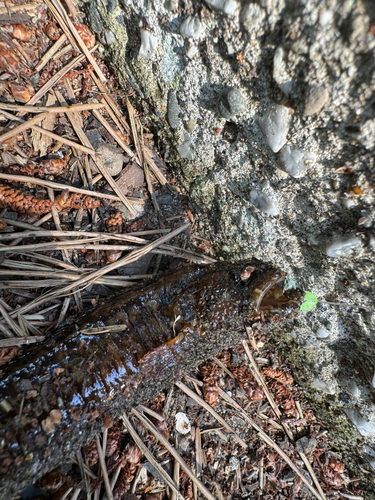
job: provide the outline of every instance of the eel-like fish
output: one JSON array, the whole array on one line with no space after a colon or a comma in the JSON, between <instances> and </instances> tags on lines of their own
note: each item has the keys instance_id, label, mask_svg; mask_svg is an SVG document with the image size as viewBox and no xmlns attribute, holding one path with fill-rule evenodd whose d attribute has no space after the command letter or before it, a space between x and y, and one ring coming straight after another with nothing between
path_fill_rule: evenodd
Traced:
<instances>
[{"instance_id":1,"label":"eel-like fish","mask_svg":"<svg viewBox=\"0 0 375 500\"><path fill-rule=\"evenodd\" d=\"M104 415L108 413L115 419L135 405L154 397L197 366L201 362L226 348L239 344L244 337L245 327L257 321L265 322L286 317L295 311L300 303L300 291L283 292L284 273L253 258L251 262L232 264L223 262L207 266L188 265L174 272L169 271L156 281L116 294L69 325L65 326L40 344L31 348L21 357L7 364L0 382L0 498L10 498L47 472L57 467L102 428Z\"/></svg>"}]
</instances>

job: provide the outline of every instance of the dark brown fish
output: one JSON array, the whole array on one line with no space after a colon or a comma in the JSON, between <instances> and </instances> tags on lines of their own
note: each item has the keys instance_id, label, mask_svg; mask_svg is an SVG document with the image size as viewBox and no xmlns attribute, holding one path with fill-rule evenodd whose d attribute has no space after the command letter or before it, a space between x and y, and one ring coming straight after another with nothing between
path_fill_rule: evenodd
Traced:
<instances>
[{"instance_id":1,"label":"dark brown fish","mask_svg":"<svg viewBox=\"0 0 375 500\"><path fill-rule=\"evenodd\" d=\"M245 327L255 321L267 321L281 318L296 309L300 302L300 294L296 291L283 293L284 273L254 259L250 262L236 264L220 263L208 266L186 266L175 272L168 272L154 282L116 295L37 346L32 348L19 359L9 363L0 382L0 498L9 498L26 487L42 475L58 466L88 441L91 436L102 428L104 415L108 413L115 419L133 406L154 397L197 366L200 362L241 341L244 336Z\"/></svg>"}]
</instances>

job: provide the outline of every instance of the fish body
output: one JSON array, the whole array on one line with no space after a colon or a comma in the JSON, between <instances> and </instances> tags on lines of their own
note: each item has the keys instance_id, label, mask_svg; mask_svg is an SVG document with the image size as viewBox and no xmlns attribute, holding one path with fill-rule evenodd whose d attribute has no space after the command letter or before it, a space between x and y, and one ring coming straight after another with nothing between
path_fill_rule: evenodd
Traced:
<instances>
[{"instance_id":1,"label":"fish body","mask_svg":"<svg viewBox=\"0 0 375 500\"><path fill-rule=\"evenodd\" d=\"M300 293L294 290L283 294L282 285L284 274L271 266L254 259L250 262L236 264L220 263L207 266L188 265L174 272L167 272L154 282L116 294L72 323L63 327L50 337L7 365L0 382L0 498L11 498L48 471L58 467L69 456L75 453L97 432L102 430L104 415L109 414L114 420L135 405L154 397L193 370L199 363L240 342L243 338L246 326L257 320L268 320L276 315L278 319L296 309L300 302Z\"/></svg>"}]
</instances>

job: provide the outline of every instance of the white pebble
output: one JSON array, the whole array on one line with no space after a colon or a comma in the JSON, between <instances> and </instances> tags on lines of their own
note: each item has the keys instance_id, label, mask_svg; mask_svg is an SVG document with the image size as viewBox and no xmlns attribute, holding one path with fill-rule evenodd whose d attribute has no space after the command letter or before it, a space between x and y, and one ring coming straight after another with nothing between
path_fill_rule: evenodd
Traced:
<instances>
[{"instance_id":1,"label":"white pebble","mask_svg":"<svg viewBox=\"0 0 375 500\"><path fill-rule=\"evenodd\" d=\"M280 105L273 105L266 113L264 117L260 120L260 124L263 134L264 134L268 144L274 153L278 152L286 142L291 117L287 107Z\"/></svg>"},{"instance_id":2,"label":"white pebble","mask_svg":"<svg viewBox=\"0 0 375 500\"><path fill-rule=\"evenodd\" d=\"M178 412L175 416L176 423L175 425L177 432L181 433L182 434L186 434L190 432L191 430L191 425L187 415L186 414L182 412Z\"/></svg>"},{"instance_id":3,"label":"white pebble","mask_svg":"<svg viewBox=\"0 0 375 500\"><path fill-rule=\"evenodd\" d=\"M308 163L309 162L313 163L317 157L314 154L295 148L286 145L281 148L280 154L280 160L282 164L283 168L282 169L294 178L298 178L303 177L307 173Z\"/></svg>"},{"instance_id":4,"label":"white pebble","mask_svg":"<svg viewBox=\"0 0 375 500\"><path fill-rule=\"evenodd\" d=\"M193 148L192 141L189 134L185 132L184 135L184 139L181 145L177 147L178 152L181 157L181 158L185 158L190 160L194 160L195 156L194 150Z\"/></svg>"},{"instance_id":5,"label":"white pebble","mask_svg":"<svg viewBox=\"0 0 375 500\"><path fill-rule=\"evenodd\" d=\"M253 205L261 211L270 215L275 216L279 214L279 209L275 202L269 194L263 191L253 189L250 193L250 200Z\"/></svg>"},{"instance_id":6,"label":"white pebble","mask_svg":"<svg viewBox=\"0 0 375 500\"><path fill-rule=\"evenodd\" d=\"M141 40L141 46L138 54L150 60L157 50L158 43L157 42L157 38L149 32L143 29L140 30Z\"/></svg>"},{"instance_id":7,"label":"white pebble","mask_svg":"<svg viewBox=\"0 0 375 500\"><path fill-rule=\"evenodd\" d=\"M236 0L205 0L205 1L208 5L214 9L221 11L225 14L228 15L235 15L236 11L239 10L240 5L239 4Z\"/></svg>"},{"instance_id":8,"label":"white pebble","mask_svg":"<svg viewBox=\"0 0 375 500\"><path fill-rule=\"evenodd\" d=\"M201 22L198 17L188 16L182 23L180 27L180 32L183 37L197 39L203 32L203 26Z\"/></svg>"},{"instance_id":9,"label":"white pebble","mask_svg":"<svg viewBox=\"0 0 375 500\"><path fill-rule=\"evenodd\" d=\"M327 383L322 380L318 378L315 378L312 383L312 387L322 392L328 394L333 395L336 393L335 392L334 388L329 386Z\"/></svg>"},{"instance_id":10,"label":"white pebble","mask_svg":"<svg viewBox=\"0 0 375 500\"><path fill-rule=\"evenodd\" d=\"M358 387L356 383L352 380L350 381L349 381L346 388L349 393L355 398L356 398L359 396L360 392Z\"/></svg>"},{"instance_id":11,"label":"white pebble","mask_svg":"<svg viewBox=\"0 0 375 500\"><path fill-rule=\"evenodd\" d=\"M326 248L326 252L327 256L332 257L345 257L350 255L353 251L357 251L361 249L361 238L352 233L345 235L341 236L337 236L333 238Z\"/></svg>"},{"instance_id":12,"label":"white pebble","mask_svg":"<svg viewBox=\"0 0 375 500\"><path fill-rule=\"evenodd\" d=\"M375 429L373 425L368 421L362 417L356 409L343 409L347 416L357 428L357 429L362 436L366 436L371 437L375 436Z\"/></svg>"},{"instance_id":13,"label":"white pebble","mask_svg":"<svg viewBox=\"0 0 375 500\"><path fill-rule=\"evenodd\" d=\"M264 20L266 15L266 11L259 6L258 4L254 3L247 3L242 9L240 16L241 21L247 30L250 31L258 29L262 24Z\"/></svg>"},{"instance_id":14,"label":"white pebble","mask_svg":"<svg viewBox=\"0 0 375 500\"><path fill-rule=\"evenodd\" d=\"M373 251L375 251L375 235L371 234L369 238L369 248Z\"/></svg>"},{"instance_id":15,"label":"white pebble","mask_svg":"<svg viewBox=\"0 0 375 500\"><path fill-rule=\"evenodd\" d=\"M273 77L276 82L280 88L284 93L284 94L289 95L291 91L292 83L291 79L287 71L287 65L285 60L286 58L286 54L282 46L279 46L276 50L274 55L273 66Z\"/></svg>"},{"instance_id":16,"label":"white pebble","mask_svg":"<svg viewBox=\"0 0 375 500\"><path fill-rule=\"evenodd\" d=\"M321 340L327 339L330 337L330 333L323 327L319 327L316 332L316 337Z\"/></svg>"}]
</instances>

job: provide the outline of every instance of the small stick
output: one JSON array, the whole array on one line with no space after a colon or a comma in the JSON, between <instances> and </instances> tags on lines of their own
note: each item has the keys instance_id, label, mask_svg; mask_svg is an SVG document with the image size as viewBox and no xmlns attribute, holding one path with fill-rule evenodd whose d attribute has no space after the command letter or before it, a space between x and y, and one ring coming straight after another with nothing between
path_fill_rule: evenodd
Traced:
<instances>
[{"instance_id":1,"label":"small stick","mask_svg":"<svg viewBox=\"0 0 375 500\"><path fill-rule=\"evenodd\" d=\"M7 4L7 7L1 8L0 9L0 14L6 14L20 10L33 10L40 5L41 5L38 1L33 3L18 5L11 5Z\"/></svg>"},{"instance_id":2,"label":"small stick","mask_svg":"<svg viewBox=\"0 0 375 500\"><path fill-rule=\"evenodd\" d=\"M254 358L249 348L247 341L243 341L242 343L252 366L256 378L259 385L261 385L269 402L277 417L279 418L281 417L281 413L275 402L273 397L269 391L263 377L258 368Z\"/></svg>"},{"instance_id":3,"label":"small stick","mask_svg":"<svg viewBox=\"0 0 375 500\"><path fill-rule=\"evenodd\" d=\"M208 500L216 500L214 496L210 492L198 478L194 475L190 469L186 464L180 455L164 436L160 433L154 425L147 417L143 415L133 408L132 412L144 426L148 430L156 437L175 459L179 461L180 466L201 492Z\"/></svg>"},{"instance_id":4,"label":"small stick","mask_svg":"<svg viewBox=\"0 0 375 500\"><path fill-rule=\"evenodd\" d=\"M92 112L94 115L115 140L126 153L132 158L134 157L134 154L129 147L123 140L119 138L108 122L97 109L93 109Z\"/></svg>"},{"instance_id":5,"label":"small stick","mask_svg":"<svg viewBox=\"0 0 375 500\"><path fill-rule=\"evenodd\" d=\"M316 487L320 494L323 499L324 500L326 500L326 497L318 480L312 468L309 460L305 454L297 449L297 450L307 469L310 475L314 482Z\"/></svg>"},{"instance_id":6,"label":"small stick","mask_svg":"<svg viewBox=\"0 0 375 500\"><path fill-rule=\"evenodd\" d=\"M41 342L46 337L42 336L28 336L30 337L12 338L4 339L0 339L0 348L5 347L9 347L23 345L30 344L38 342Z\"/></svg>"},{"instance_id":7,"label":"small stick","mask_svg":"<svg viewBox=\"0 0 375 500\"><path fill-rule=\"evenodd\" d=\"M239 437L228 423L206 402L202 398L196 394L191 389L181 382L177 382L175 385L192 398L213 415L216 419L228 432L232 433L234 438L243 448L247 449L247 444Z\"/></svg>"},{"instance_id":8,"label":"small stick","mask_svg":"<svg viewBox=\"0 0 375 500\"><path fill-rule=\"evenodd\" d=\"M67 38L65 34L62 34L61 36L52 46L42 57L40 61L36 67L35 66L35 71L38 72L42 69L55 54L65 42L66 42Z\"/></svg>"},{"instance_id":9,"label":"small stick","mask_svg":"<svg viewBox=\"0 0 375 500\"><path fill-rule=\"evenodd\" d=\"M0 143L1 143L29 128L33 125L42 121L42 120L48 116L47 112L39 114L30 120L24 122L5 133L0 135Z\"/></svg>"},{"instance_id":10,"label":"small stick","mask_svg":"<svg viewBox=\"0 0 375 500\"><path fill-rule=\"evenodd\" d=\"M162 422L164 421L164 417L158 413L151 409L143 405L138 405L137 408L145 413L147 413L156 419Z\"/></svg>"},{"instance_id":11,"label":"small stick","mask_svg":"<svg viewBox=\"0 0 375 500\"><path fill-rule=\"evenodd\" d=\"M174 480L176 484L179 484L180 470L179 460L174 460L173 476L173 480ZM177 497L175 492L173 490L171 493L171 500L177 500ZM177 450L177 436L175 436L175 447Z\"/></svg>"},{"instance_id":12,"label":"small stick","mask_svg":"<svg viewBox=\"0 0 375 500\"><path fill-rule=\"evenodd\" d=\"M110 199L116 201L121 201L119 197L112 195L101 193L91 191L67 185L27 176L20 175L16 175L0 173L0 179L3 179L18 182L30 183L43 186L50 187L53 189L61 191L68 189L69 192L72 192L105 199Z\"/></svg>"},{"instance_id":13,"label":"small stick","mask_svg":"<svg viewBox=\"0 0 375 500\"><path fill-rule=\"evenodd\" d=\"M195 437L196 451L196 469L197 477L200 477L201 474L203 469L202 447L201 444L201 434L199 426L197 426L196 429Z\"/></svg>"},{"instance_id":14,"label":"small stick","mask_svg":"<svg viewBox=\"0 0 375 500\"><path fill-rule=\"evenodd\" d=\"M233 379L235 379L234 375L232 373L227 367L224 363L221 362L218 358L214 357L213 356L213 361L221 368Z\"/></svg>"},{"instance_id":15,"label":"small stick","mask_svg":"<svg viewBox=\"0 0 375 500\"><path fill-rule=\"evenodd\" d=\"M21 105L11 104L0 102L0 110L2 109L10 111L30 113L43 113L41 112L54 113L77 112L87 110L95 110L105 107L102 103L75 104L63 106L43 106Z\"/></svg>"},{"instance_id":16,"label":"small stick","mask_svg":"<svg viewBox=\"0 0 375 500\"><path fill-rule=\"evenodd\" d=\"M190 376L186 375L185 375L184 379L194 384L194 385L201 386L201 388L204 384L203 382L196 379Z\"/></svg>"},{"instance_id":17,"label":"small stick","mask_svg":"<svg viewBox=\"0 0 375 500\"><path fill-rule=\"evenodd\" d=\"M149 450L137 433L131 423L129 419L126 415L122 415L122 419L127 430L140 450L141 450L143 454L151 464L159 473L165 482L176 494L179 499L184 500L182 496L179 492L178 486L170 477L164 469L160 465Z\"/></svg>"},{"instance_id":18,"label":"small stick","mask_svg":"<svg viewBox=\"0 0 375 500\"><path fill-rule=\"evenodd\" d=\"M102 472L105 487L106 493L108 500L113 500L113 495L110 486L107 470L105 460L101 446L99 437L97 434L95 437L97 448L99 460Z\"/></svg>"},{"instance_id":19,"label":"small stick","mask_svg":"<svg viewBox=\"0 0 375 500\"><path fill-rule=\"evenodd\" d=\"M28 102L27 105L32 105L39 101L61 78L78 64L86 57L83 55L79 55L73 59L65 66L60 70L49 80L39 90Z\"/></svg>"},{"instance_id":20,"label":"small stick","mask_svg":"<svg viewBox=\"0 0 375 500\"><path fill-rule=\"evenodd\" d=\"M136 214L137 216L137 211L132 207L127 198L122 192L116 182L110 174L107 168L99 157L100 156L93 154L95 155L91 155L98 169L105 179L121 200L125 206L135 218Z\"/></svg>"},{"instance_id":21,"label":"small stick","mask_svg":"<svg viewBox=\"0 0 375 500\"><path fill-rule=\"evenodd\" d=\"M292 461L280 447L251 419L239 404L224 391L218 387L219 393L222 397L230 403L233 407L237 409L242 417L257 431L260 438L262 439L278 453L283 459L301 479L310 491L315 495L318 500L323 500L319 493L311 486L309 482L305 477L303 473Z\"/></svg>"},{"instance_id":22,"label":"small stick","mask_svg":"<svg viewBox=\"0 0 375 500\"><path fill-rule=\"evenodd\" d=\"M28 244L21 247L15 246L0 246L0 252L17 252L26 250L57 249L73 247L77 246L77 248L85 248L84 246L80 246L86 243L92 243L90 242L106 239L104 238L88 238L81 240L77 240L67 241L63 243L55 242L36 244Z\"/></svg>"},{"instance_id":23,"label":"small stick","mask_svg":"<svg viewBox=\"0 0 375 500\"><path fill-rule=\"evenodd\" d=\"M75 288L81 285L87 285L97 278L99 278L113 270L136 261L143 256L149 253L187 229L190 225L190 223L186 223L166 235L147 245L140 249L134 250L126 256L111 264L89 274L72 283L61 288L57 293L60 298L63 294L71 292ZM22 306L17 310L17 314L23 314L33 309L57 296L56 292L52 291L44 295L33 300L24 306ZM11 315L15 314L13 311Z\"/></svg>"},{"instance_id":24,"label":"small stick","mask_svg":"<svg viewBox=\"0 0 375 500\"><path fill-rule=\"evenodd\" d=\"M63 495L60 500L66 500L72 491L73 489L73 487L70 487Z\"/></svg>"},{"instance_id":25,"label":"small stick","mask_svg":"<svg viewBox=\"0 0 375 500\"><path fill-rule=\"evenodd\" d=\"M360 496L356 496L348 494L347 494L340 492L340 495L345 498L352 500L364 500L364 497Z\"/></svg>"},{"instance_id":26,"label":"small stick","mask_svg":"<svg viewBox=\"0 0 375 500\"><path fill-rule=\"evenodd\" d=\"M119 234L92 232L92 233L80 231L69 231L47 230L36 228L38 232L32 231L27 231L16 233L8 233L0 234L0 241L10 240L21 237L22 239L27 238L62 237L79 237L79 236L91 238L99 237L105 239L112 239L121 240L133 243L142 244L149 243L149 240L130 235L133 234L131 233ZM132 233L134 234L140 234L142 233Z\"/></svg>"},{"instance_id":27,"label":"small stick","mask_svg":"<svg viewBox=\"0 0 375 500\"><path fill-rule=\"evenodd\" d=\"M0 312L2 315L4 319L12 329L18 336L23 337L27 335L20 327L10 316L2 304L0 302Z\"/></svg>"},{"instance_id":28,"label":"small stick","mask_svg":"<svg viewBox=\"0 0 375 500\"><path fill-rule=\"evenodd\" d=\"M102 72L99 67L96 61L93 57L91 53L87 48L74 25L70 19L67 13L62 5L59 0L46 0L46 4L53 13L57 19L61 27L70 40L72 36L75 42L81 50L94 69L101 81L105 83L107 80Z\"/></svg>"},{"instance_id":29,"label":"small stick","mask_svg":"<svg viewBox=\"0 0 375 500\"><path fill-rule=\"evenodd\" d=\"M59 317L56 323L56 328L64 321L67 311L68 311L71 299L71 297L65 297L63 305L61 309Z\"/></svg>"}]
</instances>

